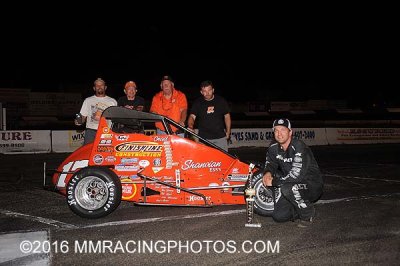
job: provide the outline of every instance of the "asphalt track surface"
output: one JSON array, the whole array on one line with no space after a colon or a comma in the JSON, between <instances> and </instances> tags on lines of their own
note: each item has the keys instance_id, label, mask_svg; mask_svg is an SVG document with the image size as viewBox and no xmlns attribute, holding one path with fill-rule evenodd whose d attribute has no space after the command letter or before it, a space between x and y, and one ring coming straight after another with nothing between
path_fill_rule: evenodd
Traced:
<instances>
[{"instance_id":1,"label":"asphalt track surface","mask_svg":"<svg viewBox=\"0 0 400 266\"><path fill-rule=\"evenodd\" d=\"M113 265L133 264L148 265L274 265L337 265L341 264L362 265L399 265L400 257L400 144L369 145L321 146L312 149L324 175L325 183L324 194L316 205L317 217L311 227L299 228L295 222L276 223L269 217L255 216L255 221L262 224L261 228L246 228L245 205L218 206L210 208L160 207L143 207L124 202L109 217L93 220L80 218L70 211L63 196L42 188L42 169L44 160L50 165L58 165L68 154L0 155L0 263L16 265L26 265L30 263L57 265ZM263 161L265 148L241 148L230 150L244 160L253 161ZM46 238L51 245L51 252L44 252L38 244L37 251L25 254L20 252L22 242L28 238L33 248L35 243L43 244ZM103 244L90 249L84 249L85 244ZM10 253L22 253L16 257L10 257Z\"/></svg>"}]
</instances>

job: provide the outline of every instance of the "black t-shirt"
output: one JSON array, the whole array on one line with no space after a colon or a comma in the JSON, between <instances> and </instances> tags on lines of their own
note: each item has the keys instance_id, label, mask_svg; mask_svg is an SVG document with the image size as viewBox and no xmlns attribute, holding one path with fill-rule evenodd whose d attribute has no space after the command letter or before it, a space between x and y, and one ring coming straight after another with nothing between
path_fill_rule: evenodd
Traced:
<instances>
[{"instance_id":1,"label":"black t-shirt","mask_svg":"<svg viewBox=\"0 0 400 266\"><path fill-rule=\"evenodd\" d=\"M195 100L192 107L190 114L194 114L196 117L195 122L196 120L199 131L200 136L206 139L217 139L226 136L225 129L224 115L229 113L229 108L228 104L225 99L215 94L212 100L208 101L201 97Z\"/></svg>"},{"instance_id":2,"label":"black t-shirt","mask_svg":"<svg viewBox=\"0 0 400 266\"><path fill-rule=\"evenodd\" d=\"M119 98L117 102L118 106L131 106L133 110L134 109L137 110L135 109L139 106L143 106L144 108L145 102L144 98L141 97L136 95L134 99L135 100L128 100L127 96L123 96Z\"/></svg>"}]
</instances>

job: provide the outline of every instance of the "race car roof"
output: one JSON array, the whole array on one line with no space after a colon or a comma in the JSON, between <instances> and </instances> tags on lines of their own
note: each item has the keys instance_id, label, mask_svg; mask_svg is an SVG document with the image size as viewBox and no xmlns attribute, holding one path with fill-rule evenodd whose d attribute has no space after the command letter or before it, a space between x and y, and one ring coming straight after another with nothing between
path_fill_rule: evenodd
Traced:
<instances>
[{"instance_id":1,"label":"race car roof","mask_svg":"<svg viewBox=\"0 0 400 266\"><path fill-rule=\"evenodd\" d=\"M104 117L107 119L120 118L125 118L141 120L161 120L165 118L165 117L154 113L150 113L146 112L133 110L128 108L115 106L111 106L104 111L102 115Z\"/></svg>"}]
</instances>

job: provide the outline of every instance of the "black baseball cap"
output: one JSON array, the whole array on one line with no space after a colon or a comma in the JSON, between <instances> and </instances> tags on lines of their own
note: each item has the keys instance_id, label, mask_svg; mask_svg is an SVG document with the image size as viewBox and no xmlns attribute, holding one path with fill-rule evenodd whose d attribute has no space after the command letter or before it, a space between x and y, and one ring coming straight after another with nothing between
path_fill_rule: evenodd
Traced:
<instances>
[{"instance_id":1,"label":"black baseball cap","mask_svg":"<svg viewBox=\"0 0 400 266\"><path fill-rule=\"evenodd\" d=\"M161 80L161 82L165 80L170 80L168 81L174 82L171 76L167 75L164 75Z\"/></svg>"},{"instance_id":2,"label":"black baseball cap","mask_svg":"<svg viewBox=\"0 0 400 266\"><path fill-rule=\"evenodd\" d=\"M289 129L291 129L291 124L289 120L285 118L280 118L275 120L274 120L273 124L272 129L274 129L274 127L279 125L280 126L284 126L288 128Z\"/></svg>"}]
</instances>

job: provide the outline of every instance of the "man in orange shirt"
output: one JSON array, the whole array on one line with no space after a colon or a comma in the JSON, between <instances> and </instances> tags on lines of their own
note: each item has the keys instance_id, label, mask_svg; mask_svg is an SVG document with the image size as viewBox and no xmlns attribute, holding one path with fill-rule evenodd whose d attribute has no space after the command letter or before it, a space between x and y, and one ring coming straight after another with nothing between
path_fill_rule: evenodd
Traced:
<instances>
[{"instance_id":1,"label":"man in orange shirt","mask_svg":"<svg viewBox=\"0 0 400 266\"><path fill-rule=\"evenodd\" d=\"M187 116L187 106L188 106L186 97L184 93L180 91L175 88L173 80L170 76L167 75L162 78L160 86L161 86L161 91L159 92L153 97L150 109L150 112L156 113L167 117L175 121L184 127ZM165 134L164 132L165 130L162 124L158 122L156 124L157 130L157 134ZM173 127L172 130L176 133L177 128Z\"/></svg>"}]
</instances>

